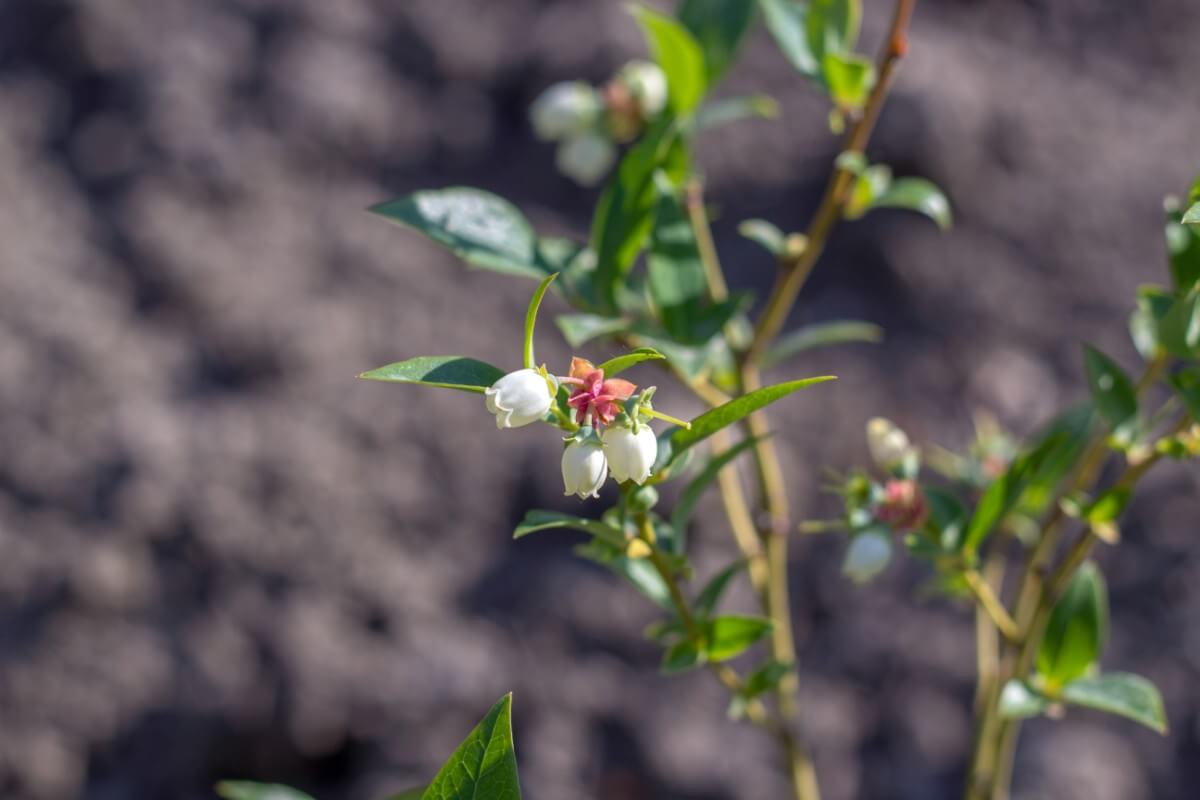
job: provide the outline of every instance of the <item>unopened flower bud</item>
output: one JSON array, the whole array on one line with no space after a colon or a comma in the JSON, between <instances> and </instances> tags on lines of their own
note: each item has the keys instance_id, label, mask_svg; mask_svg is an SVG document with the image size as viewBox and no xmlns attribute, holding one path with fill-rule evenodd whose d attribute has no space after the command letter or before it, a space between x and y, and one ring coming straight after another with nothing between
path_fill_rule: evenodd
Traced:
<instances>
[{"instance_id":1,"label":"unopened flower bud","mask_svg":"<svg viewBox=\"0 0 1200 800\"><path fill-rule=\"evenodd\" d=\"M581 498L596 497L607 476L608 467L604 451L599 442L593 436L571 440L564 450L562 458L562 472L565 490L564 495L576 495Z\"/></svg>"},{"instance_id":2,"label":"unopened flower bud","mask_svg":"<svg viewBox=\"0 0 1200 800\"><path fill-rule=\"evenodd\" d=\"M928 507L923 491L917 482L912 480L890 480L885 486L883 499L875 510L876 517L896 530L901 532L920 528L924 524L928 514Z\"/></svg>"},{"instance_id":3,"label":"unopened flower bud","mask_svg":"<svg viewBox=\"0 0 1200 800\"><path fill-rule=\"evenodd\" d=\"M870 420L867 425L867 444L873 460L880 468L890 470L903 462L914 451L905 432L889 420L879 417Z\"/></svg>"},{"instance_id":4,"label":"unopened flower bud","mask_svg":"<svg viewBox=\"0 0 1200 800\"><path fill-rule=\"evenodd\" d=\"M620 482L631 480L640 485L648 479L657 456L657 439L648 425L639 425L636 432L629 426L615 425L606 429L602 436L603 445L613 477Z\"/></svg>"},{"instance_id":5,"label":"unopened flower bud","mask_svg":"<svg viewBox=\"0 0 1200 800\"><path fill-rule=\"evenodd\" d=\"M596 125L601 112L601 102L597 92L592 86L580 81L554 83L541 93L531 106L530 113L531 121L536 134L540 139L553 141L580 135Z\"/></svg>"},{"instance_id":6,"label":"unopened flower bud","mask_svg":"<svg viewBox=\"0 0 1200 800\"><path fill-rule=\"evenodd\" d=\"M611 168L616 161L617 153L614 144L603 134L590 131L564 141L559 145L556 155L556 164L560 172L583 186L594 186Z\"/></svg>"},{"instance_id":7,"label":"unopened flower bud","mask_svg":"<svg viewBox=\"0 0 1200 800\"><path fill-rule=\"evenodd\" d=\"M659 66L650 61L631 61L623 67L618 74L618 80L626 86L637 101L639 110L644 120L657 115L665 108L668 96L668 85L665 75Z\"/></svg>"},{"instance_id":8,"label":"unopened flower bud","mask_svg":"<svg viewBox=\"0 0 1200 800\"><path fill-rule=\"evenodd\" d=\"M509 373L498 380L484 392L487 410L495 415L497 428L514 428L523 426L542 419L549 411L553 401L553 392L547 377L536 370L526 368Z\"/></svg>"},{"instance_id":9,"label":"unopened flower bud","mask_svg":"<svg viewBox=\"0 0 1200 800\"><path fill-rule=\"evenodd\" d=\"M872 579L885 569L890 561L892 552L891 537L886 531L876 527L865 530L854 535L846 552L842 568L842 573L857 583L864 583Z\"/></svg>"}]
</instances>

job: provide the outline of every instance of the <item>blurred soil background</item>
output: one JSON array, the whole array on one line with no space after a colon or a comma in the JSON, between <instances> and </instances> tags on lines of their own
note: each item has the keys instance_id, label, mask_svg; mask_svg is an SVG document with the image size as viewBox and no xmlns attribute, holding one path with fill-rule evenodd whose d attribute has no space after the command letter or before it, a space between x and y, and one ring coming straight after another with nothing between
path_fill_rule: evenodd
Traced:
<instances>
[{"instance_id":1,"label":"blurred soil background","mask_svg":"<svg viewBox=\"0 0 1200 800\"><path fill-rule=\"evenodd\" d=\"M420 188L469 183L511 197L543 232L585 236L594 197L554 173L551 148L532 139L527 104L551 81L579 77L598 83L644 48L623 4L606 0L90 0L2 0L0 21L0 795L11 800L200 800L224 776L293 782L327 800L371 800L425 780L497 697L512 689L522 781L530 800L768 800L786 795L767 739L724 718L724 695L707 674L660 678L657 649L640 637L654 609L611 576L571 556L568 535L510 541L511 526L530 506L574 507L560 496L556 437L543 429L498 433L477 397L355 381L356 372L417 354L463 353L514 365L529 282L466 269L439 247L363 212L366 205ZM1093 341L1136 368L1124 324L1138 283L1166 280L1160 201L1200 170L1200 100L1194 71L1200 12L1194 0L927 0L917 9L912 48L871 150L872 158L938 181L953 200L958 224L945 236L918 216L883 211L839 229L791 324L853 316L886 325L885 343L820 351L776 371L775 379L836 372L841 381L788 399L774 413L795 507L812 517L835 513L836 501L819 493L820 467L865 461L864 420L883 412L924 442L965 445L974 411L985 408L1023 434L1084 393L1079 342ZM792 571L806 714L828 800L956 798L968 740L974 640L967 610L920 595L924 570L907 562L859 591L838 574L841 540L816 536L797 543ZM1018 797L1060 800L1185 800L1200 781L1200 503L1195 472L1173 464L1158 471L1130 508L1122 548L1101 553L1115 608L1106 666L1147 674L1164 690L1173 729L1167 738L1089 712L1028 724L1019 759ZM761 250L736 236L736 222L752 215L802 229L836 150L819 96L794 75L760 29L720 93L769 92L782 102L781 119L740 123L709 137L702 149L719 246L735 288L766 288L773 268ZM734 557L715 497L707 500L693 539L702 576ZM562 305L548 303L539 352L562 370L571 355L548 320ZM891 4L869 0L864 45L874 51ZM664 387L663 408L698 412L692 399ZM667 383L648 367L635 380Z\"/></svg>"}]
</instances>

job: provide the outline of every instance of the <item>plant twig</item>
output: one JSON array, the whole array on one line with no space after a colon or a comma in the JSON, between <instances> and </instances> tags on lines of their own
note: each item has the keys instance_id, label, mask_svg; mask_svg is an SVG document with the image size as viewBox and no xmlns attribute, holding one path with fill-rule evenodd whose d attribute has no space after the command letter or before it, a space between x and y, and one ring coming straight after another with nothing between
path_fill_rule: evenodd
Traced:
<instances>
[{"instance_id":1,"label":"plant twig","mask_svg":"<svg viewBox=\"0 0 1200 800\"><path fill-rule=\"evenodd\" d=\"M964 579L979 603L980 608L990 617L992 623L999 632L1008 640L1015 643L1019 642L1021 633L1016 623L995 593L991 585L975 570L970 569L963 572Z\"/></svg>"}]
</instances>

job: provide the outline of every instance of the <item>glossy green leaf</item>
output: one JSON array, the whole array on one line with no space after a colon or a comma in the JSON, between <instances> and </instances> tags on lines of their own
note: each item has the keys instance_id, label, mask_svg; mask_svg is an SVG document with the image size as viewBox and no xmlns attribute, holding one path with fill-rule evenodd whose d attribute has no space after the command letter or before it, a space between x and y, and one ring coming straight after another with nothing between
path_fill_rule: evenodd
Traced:
<instances>
[{"instance_id":1,"label":"glossy green leaf","mask_svg":"<svg viewBox=\"0 0 1200 800\"><path fill-rule=\"evenodd\" d=\"M530 510L514 531L514 539L519 539L535 532L552 529L573 529L588 533L617 548L623 549L627 541L622 532L600 521L546 510Z\"/></svg>"},{"instance_id":2,"label":"glossy green leaf","mask_svg":"<svg viewBox=\"0 0 1200 800\"><path fill-rule=\"evenodd\" d=\"M851 320L834 320L829 322L816 323L800 328L781 338L768 350L763 360L763 367L773 366L800 352L821 347L851 343L877 343L883 340L883 330L880 326L867 322Z\"/></svg>"},{"instance_id":3,"label":"glossy green leaf","mask_svg":"<svg viewBox=\"0 0 1200 800\"><path fill-rule=\"evenodd\" d=\"M369 210L394 222L414 228L451 250L470 265L495 271L542 279L546 273L538 264L534 232L522 213L506 200L492 193L468 187L452 187L444 189L420 191L406 197L373 206Z\"/></svg>"},{"instance_id":4,"label":"glossy green leaf","mask_svg":"<svg viewBox=\"0 0 1200 800\"><path fill-rule=\"evenodd\" d=\"M1170 376L1169 380L1172 386L1182 399L1194 421L1200 422L1200 369L1193 367L1182 370Z\"/></svg>"},{"instance_id":5,"label":"glossy green leaf","mask_svg":"<svg viewBox=\"0 0 1200 800\"><path fill-rule=\"evenodd\" d=\"M577 348L594 339L628 330L633 325L631 321L624 318L582 313L560 315L554 320L564 337L571 347Z\"/></svg>"},{"instance_id":6,"label":"glossy green leaf","mask_svg":"<svg viewBox=\"0 0 1200 800\"><path fill-rule=\"evenodd\" d=\"M694 642L685 640L677 643L669 648L665 653L660 668L663 673L670 674L682 672L702 666L706 661L704 653L699 650Z\"/></svg>"},{"instance_id":7,"label":"glossy green leaf","mask_svg":"<svg viewBox=\"0 0 1200 800\"><path fill-rule=\"evenodd\" d=\"M735 423L764 407L797 391L817 384L837 379L833 376L821 376L768 386L753 391L706 412L691 421L691 429L676 429L671 435L672 458L724 428Z\"/></svg>"},{"instance_id":8,"label":"glossy green leaf","mask_svg":"<svg viewBox=\"0 0 1200 800\"><path fill-rule=\"evenodd\" d=\"M702 262L689 218L680 200L677 188L660 172L655 175L657 201L647 260L648 287L650 295L668 334L679 341L693 339L693 328L709 291L706 273Z\"/></svg>"},{"instance_id":9,"label":"glossy green leaf","mask_svg":"<svg viewBox=\"0 0 1200 800\"><path fill-rule=\"evenodd\" d=\"M705 103L694 115L691 127L694 131L706 130L733 122L751 118L772 119L778 116L779 110L778 103L771 97L764 95L752 95L729 98Z\"/></svg>"},{"instance_id":10,"label":"glossy green leaf","mask_svg":"<svg viewBox=\"0 0 1200 800\"><path fill-rule=\"evenodd\" d=\"M723 75L733 61L753 21L755 10L755 0L682 0L676 14L681 23L687 28L701 48L706 68L708 85L712 85Z\"/></svg>"},{"instance_id":11,"label":"glossy green leaf","mask_svg":"<svg viewBox=\"0 0 1200 800\"><path fill-rule=\"evenodd\" d=\"M1077 679L1067 684L1062 691L1062 699L1071 704L1099 710L1128 718L1165 735L1169 729L1161 695L1155 685L1143 677L1134 674L1115 672L1092 677Z\"/></svg>"},{"instance_id":12,"label":"glossy green leaf","mask_svg":"<svg viewBox=\"0 0 1200 800\"><path fill-rule=\"evenodd\" d=\"M1046 463L1064 446L1067 436L1064 432L1052 428L1037 444L1013 460L1004 474L988 485L979 501L963 538L963 548L968 553L974 553L1021 499L1024 492L1035 480Z\"/></svg>"},{"instance_id":13,"label":"glossy green leaf","mask_svg":"<svg viewBox=\"0 0 1200 800\"><path fill-rule=\"evenodd\" d=\"M826 52L822 63L824 79L834 102L837 107L844 110L857 110L863 107L874 84L876 76L874 63L866 57L851 53L839 52Z\"/></svg>"},{"instance_id":14,"label":"glossy green leaf","mask_svg":"<svg viewBox=\"0 0 1200 800\"><path fill-rule=\"evenodd\" d=\"M535 291L528 306L525 321L523 355L525 369L536 367L534 340L537 314L545 294L551 283L558 277L558 273L552 273L544 278Z\"/></svg>"},{"instance_id":15,"label":"glossy green leaf","mask_svg":"<svg viewBox=\"0 0 1200 800\"><path fill-rule=\"evenodd\" d=\"M738 230L741 235L760 245L777 257L782 256L786 248L786 236L777 226L765 220L759 219L748 219L739 224Z\"/></svg>"},{"instance_id":16,"label":"glossy green leaf","mask_svg":"<svg viewBox=\"0 0 1200 800\"><path fill-rule=\"evenodd\" d=\"M772 628L772 621L766 618L743 616L724 616L710 620L705 627L705 641L704 652L707 659L713 663L734 658L771 632Z\"/></svg>"},{"instance_id":17,"label":"glossy green leaf","mask_svg":"<svg viewBox=\"0 0 1200 800\"><path fill-rule=\"evenodd\" d=\"M703 618L710 617L733 578L746 568L747 564L744 560L739 560L720 571L704 586L693 603L693 610L698 617Z\"/></svg>"},{"instance_id":18,"label":"glossy green leaf","mask_svg":"<svg viewBox=\"0 0 1200 800\"><path fill-rule=\"evenodd\" d=\"M688 29L675 20L646 8L634 6L633 13L644 33L649 49L666 76L669 88L668 106L675 115L682 117L691 112L701 101L707 88L708 73L702 49Z\"/></svg>"},{"instance_id":19,"label":"glossy green leaf","mask_svg":"<svg viewBox=\"0 0 1200 800\"><path fill-rule=\"evenodd\" d=\"M414 358L362 373L358 376L364 379L393 382L410 383L482 393L504 375L503 371L487 363L463 356L435 356Z\"/></svg>"},{"instance_id":20,"label":"glossy green leaf","mask_svg":"<svg viewBox=\"0 0 1200 800\"><path fill-rule=\"evenodd\" d=\"M664 118L653 125L625 155L598 202L592 224L592 248L596 254L594 281L603 303L610 308L616 308L617 288L632 267L650 232L656 198L653 176L656 170L663 169L671 180L678 182L687 172L688 158L672 119Z\"/></svg>"},{"instance_id":21,"label":"glossy green leaf","mask_svg":"<svg viewBox=\"0 0 1200 800\"><path fill-rule=\"evenodd\" d=\"M1085 514L1085 519L1090 523L1098 524L1112 522L1118 519L1127 505L1131 494L1129 488L1117 485L1102 493L1097 499L1090 504Z\"/></svg>"},{"instance_id":22,"label":"glossy green leaf","mask_svg":"<svg viewBox=\"0 0 1200 800\"><path fill-rule=\"evenodd\" d=\"M1165 235L1170 268L1175 287L1185 292L1190 291L1200 280L1200 229L1192 225L1186 225L1181 222L1182 216L1178 210L1168 211L1168 217L1165 227Z\"/></svg>"},{"instance_id":23,"label":"glossy green leaf","mask_svg":"<svg viewBox=\"0 0 1200 800\"><path fill-rule=\"evenodd\" d=\"M943 230L949 230L952 225L952 215L949 202L944 193L933 183L927 179L915 177L906 177L893 180L886 191L871 201L871 208L894 208L911 210L923 214L935 222Z\"/></svg>"},{"instance_id":24,"label":"glossy green leaf","mask_svg":"<svg viewBox=\"0 0 1200 800\"><path fill-rule=\"evenodd\" d=\"M1185 358L1193 357L1200 349L1200 293L1183 295L1174 301L1158 324L1158 342L1168 353Z\"/></svg>"},{"instance_id":25,"label":"glossy green leaf","mask_svg":"<svg viewBox=\"0 0 1200 800\"><path fill-rule=\"evenodd\" d=\"M746 438L712 458L682 492L671 515L671 521L677 541L684 542L686 537L686 528L696 506L704 493L715 481L720 471L740 455L755 444L756 439Z\"/></svg>"},{"instance_id":26,"label":"glossy green leaf","mask_svg":"<svg viewBox=\"0 0 1200 800\"><path fill-rule=\"evenodd\" d=\"M1051 706L1051 701L1025 681L1011 678L1004 686L999 697L999 710L1002 716L1007 719L1018 719L1036 716L1046 711Z\"/></svg>"},{"instance_id":27,"label":"glossy green leaf","mask_svg":"<svg viewBox=\"0 0 1200 800\"><path fill-rule=\"evenodd\" d=\"M226 800L314 800L310 795L280 784L269 784L244 781L221 781L216 788L216 793Z\"/></svg>"},{"instance_id":28,"label":"glossy green leaf","mask_svg":"<svg viewBox=\"0 0 1200 800\"><path fill-rule=\"evenodd\" d=\"M1061 687L1081 676L1097 662L1107 636L1108 614L1107 593L1102 575L1093 562L1085 562L1076 572L1063 595L1052 610L1037 656L1037 670L1050 687Z\"/></svg>"},{"instance_id":29,"label":"glossy green leaf","mask_svg":"<svg viewBox=\"0 0 1200 800\"><path fill-rule=\"evenodd\" d=\"M422 796L422 800L520 800L521 794L511 728L511 693L500 700L468 735L441 769Z\"/></svg>"},{"instance_id":30,"label":"glossy green leaf","mask_svg":"<svg viewBox=\"0 0 1200 800\"><path fill-rule=\"evenodd\" d=\"M1085 364L1093 401L1097 410L1114 430L1136 417L1138 409L1137 396L1133 383L1125 372L1111 359L1092 346L1085 346Z\"/></svg>"},{"instance_id":31,"label":"glossy green leaf","mask_svg":"<svg viewBox=\"0 0 1200 800\"><path fill-rule=\"evenodd\" d=\"M609 378L639 363L650 360L662 360L666 357L654 348L646 347L639 347L630 352L603 362L596 368L602 370Z\"/></svg>"}]
</instances>

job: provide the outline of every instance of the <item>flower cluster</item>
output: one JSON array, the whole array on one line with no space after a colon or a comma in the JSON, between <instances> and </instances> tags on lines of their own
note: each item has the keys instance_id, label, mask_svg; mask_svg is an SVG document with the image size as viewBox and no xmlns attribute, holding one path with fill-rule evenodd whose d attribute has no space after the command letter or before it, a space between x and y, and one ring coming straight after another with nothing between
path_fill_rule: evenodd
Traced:
<instances>
[{"instance_id":1,"label":"flower cluster","mask_svg":"<svg viewBox=\"0 0 1200 800\"><path fill-rule=\"evenodd\" d=\"M536 135L543 140L558 142L556 161L559 171L581 185L593 186L610 170L617 158L616 145L628 142L639 136L648 123L660 114L666 106L668 87L663 71L655 64L644 61L632 61L625 65L612 80L599 89L581 81L570 81L553 84L541 93L530 108L531 119Z\"/></svg>"},{"instance_id":2,"label":"flower cluster","mask_svg":"<svg viewBox=\"0 0 1200 800\"><path fill-rule=\"evenodd\" d=\"M497 428L514 428L545 420L569 431L562 458L562 471L565 494L596 498L610 472L618 482L631 481L641 486L649 479L658 451L657 438L640 416L653 413L649 403L654 387L637 394L637 385L620 378L605 378L604 371L585 359L575 357L567 376L555 377L540 369L526 368L506 374L485 391L486 408L495 415ZM560 389L565 393L565 405L573 415L555 405Z\"/></svg>"}]
</instances>

